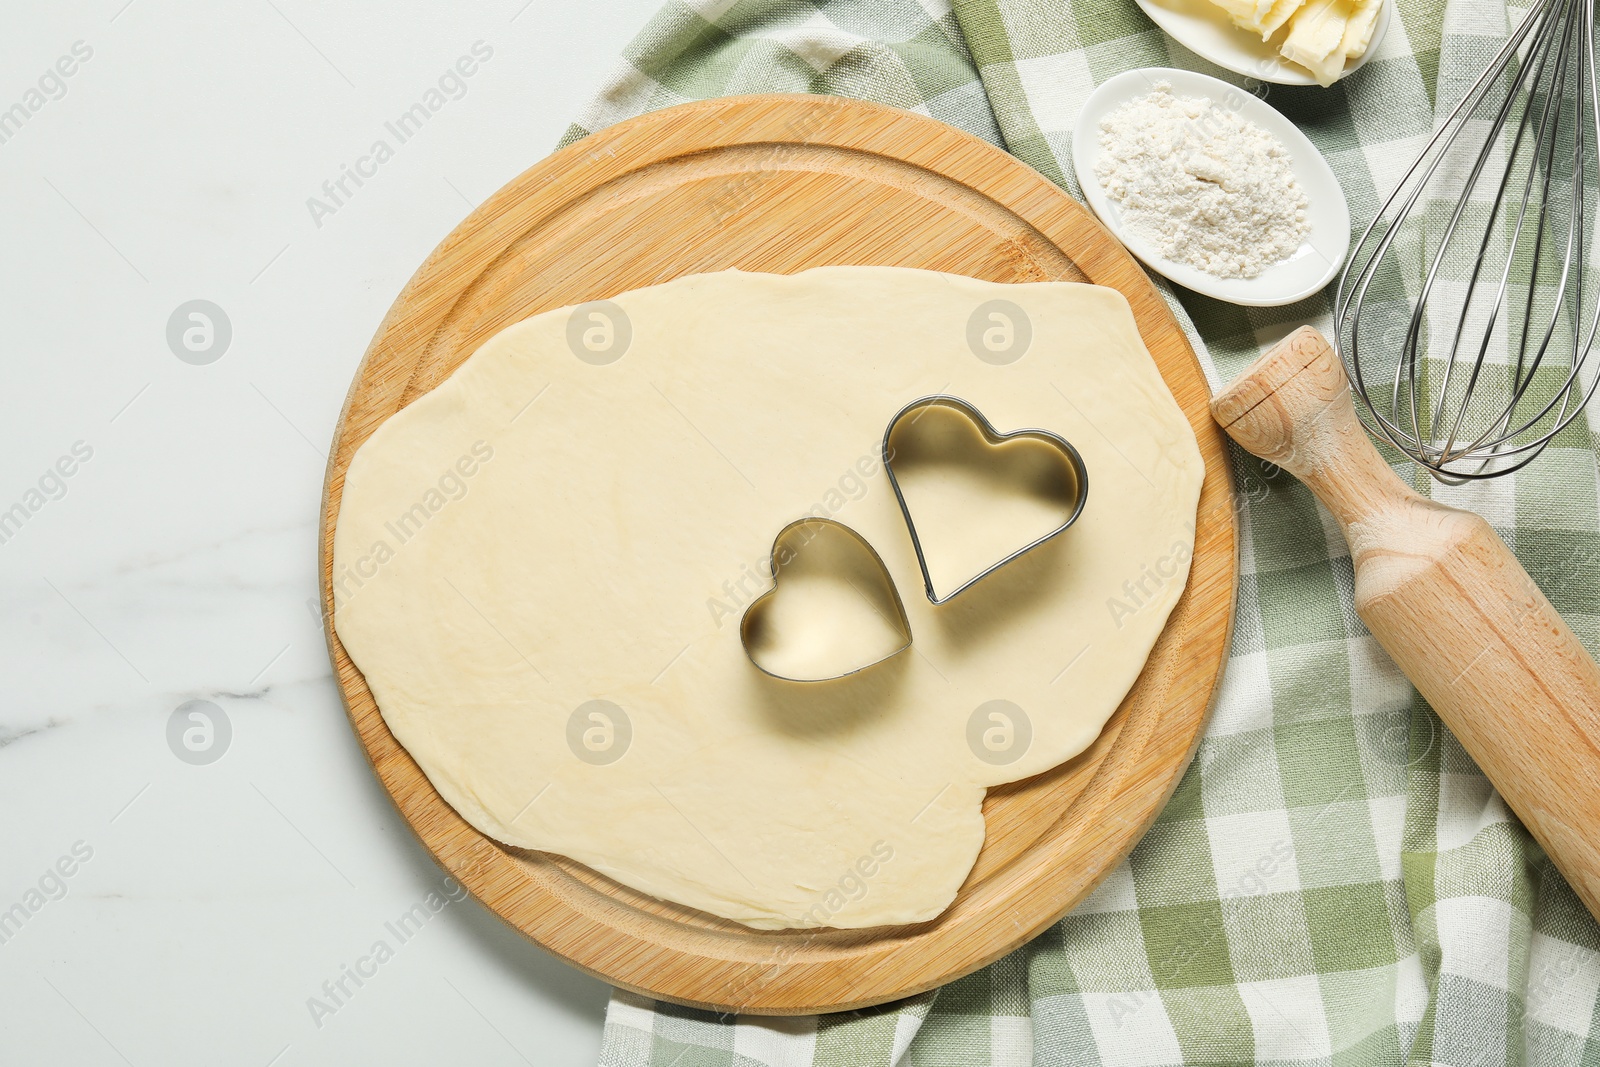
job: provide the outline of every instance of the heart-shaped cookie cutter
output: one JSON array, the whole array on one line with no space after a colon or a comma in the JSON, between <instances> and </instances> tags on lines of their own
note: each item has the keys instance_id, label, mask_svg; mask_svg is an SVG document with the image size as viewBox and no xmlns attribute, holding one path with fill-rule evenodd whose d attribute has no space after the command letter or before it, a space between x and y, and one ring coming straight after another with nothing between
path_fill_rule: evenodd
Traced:
<instances>
[{"instance_id":1,"label":"heart-shaped cookie cutter","mask_svg":"<svg viewBox=\"0 0 1600 1067\"><path fill-rule=\"evenodd\" d=\"M832 519L809 516L786 524L773 539L770 558L773 586L749 603L742 617L740 627L741 643L748 659L762 673L785 681L802 682L831 681L857 674L904 652L911 647L912 639L909 619L895 584L879 554L863 536L849 526ZM760 661L752 651L753 634L761 625L769 604L779 591L780 571L796 559L803 547L824 532L838 533L847 537L863 550L874 566L873 579L879 586L878 593L888 593L882 599L893 607L896 618L889 618L873 604L870 593L856 588L868 605L901 634L903 639L898 647L864 664L842 671L800 675L775 671ZM795 543L804 534L804 540Z\"/></svg>"},{"instance_id":2,"label":"heart-shaped cookie cutter","mask_svg":"<svg viewBox=\"0 0 1600 1067\"><path fill-rule=\"evenodd\" d=\"M913 401L901 409L890 421L883 438L882 451L883 466L893 488L908 530L924 582L927 598L934 605L944 604L1001 568L1042 544L1060 535L1076 521L1082 512L1088 493L1088 476L1084 462L1075 447L1061 435L1043 429L1029 428L1000 433L977 408L961 398L945 394L933 394ZM939 596L936 592L923 546L903 491L893 469L894 448L892 443L901 424L913 425L928 408L942 407L954 410L969 419L989 445L996 446L1015 440L1038 440L1058 450L1066 460L1075 484L1075 499L1071 512L1058 526L989 566L947 594Z\"/></svg>"}]
</instances>

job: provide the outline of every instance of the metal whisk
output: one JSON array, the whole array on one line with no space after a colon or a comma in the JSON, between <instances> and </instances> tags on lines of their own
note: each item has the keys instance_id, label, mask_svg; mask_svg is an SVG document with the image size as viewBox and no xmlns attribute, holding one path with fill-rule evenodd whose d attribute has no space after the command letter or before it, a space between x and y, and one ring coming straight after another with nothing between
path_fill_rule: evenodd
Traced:
<instances>
[{"instance_id":1,"label":"metal whisk","mask_svg":"<svg viewBox=\"0 0 1600 1067\"><path fill-rule=\"evenodd\" d=\"M1600 120L1594 40L1596 0L1540 0L1429 141L1355 245L1334 296L1335 341L1368 426L1446 483L1502 476L1526 466L1585 409L1600 377L1582 378L1600 323L1600 301L1585 276L1591 250Z\"/></svg>"}]
</instances>

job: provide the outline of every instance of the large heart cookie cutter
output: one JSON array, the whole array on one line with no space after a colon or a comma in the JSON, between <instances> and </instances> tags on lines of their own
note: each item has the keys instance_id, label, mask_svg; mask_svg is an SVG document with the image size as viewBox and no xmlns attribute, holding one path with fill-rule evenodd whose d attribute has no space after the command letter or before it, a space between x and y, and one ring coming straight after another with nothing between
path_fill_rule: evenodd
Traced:
<instances>
[{"instance_id":1,"label":"large heart cookie cutter","mask_svg":"<svg viewBox=\"0 0 1600 1067\"><path fill-rule=\"evenodd\" d=\"M909 620L902 601L885 564L867 540L850 527L831 519L806 517L787 524L773 539L771 554L772 587L749 604L741 620L740 637L748 659L762 672L781 680L801 682L828 681L853 675L904 652L912 643ZM853 610L855 598L901 639L895 648L885 644L870 651L871 660L849 666L840 665L859 657L862 647L870 648L873 636L848 626L848 617L839 615L839 603L791 613L787 619L773 617L786 568L792 568L790 577L821 586L833 583L832 598L843 592L837 588L839 581L850 587L847 604ZM798 641L780 632L787 628L807 631ZM829 599L830 591L824 591L820 599Z\"/></svg>"},{"instance_id":2,"label":"large heart cookie cutter","mask_svg":"<svg viewBox=\"0 0 1600 1067\"><path fill-rule=\"evenodd\" d=\"M928 600L936 606L945 603L1024 554L1066 531L1081 515L1088 492L1088 476L1083 460L1073 445L1060 435L1041 429L1021 429L1001 434L973 405L955 396L936 394L917 399L900 410L890 422L884 436L882 450L883 464L903 515L921 571ZM1057 526L993 563L942 596L937 594L926 553L893 462L898 453L908 457L920 451L937 450L952 444L951 420L923 420L923 416L938 409L954 412L970 425L990 448L1000 448L1011 442L1036 441L1045 445L1064 462L1054 466L1031 461L1034 470L1027 472L1039 485L1071 499L1070 511Z\"/></svg>"}]
</instances>

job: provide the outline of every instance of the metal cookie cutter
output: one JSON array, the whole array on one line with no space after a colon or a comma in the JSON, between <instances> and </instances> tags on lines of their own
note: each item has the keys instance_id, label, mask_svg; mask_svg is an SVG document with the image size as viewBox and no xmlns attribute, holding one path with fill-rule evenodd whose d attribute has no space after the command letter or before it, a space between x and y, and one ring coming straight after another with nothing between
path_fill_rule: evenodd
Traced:
<instances>
[{"instance_id":1,"label":"metal cookie cutter","mask_svg":"<svg viewBox=\"0 0 1600 1067\"><path fill-rule=\"evenodd\" d=\"M882 559L865 538L851 528L830 518L806 517L787 524L774 538L771 554L773 587L751 602L741 619L740 638L747 656L756 668L775 678L800 682L827 681L854 675L905 651L912 643L909 620L902 601ZM854 651L850 635L836 625L836 617L778 624L771 617L774 600L781 587L785 567L801 572L811 570L844 580L880 618L901 635L900 645L862 664L840 670L839 663L848 660ZM804 641L784 640L778 628L802 626L807 632Z\"/></svg>"},{"instance_id":2,"label":"metal cookie cutter","mask_svg":"<svg viewBox=\"0 0 1600 1067\"><path fill-rule=\"evenodd\" d=\"M941 605L1027 552L1064 532L1081 515L1088 492L1087 470L1076 448L1060 435L1041 429L1022 429L1000 434L973 405L957 397L937 393L906 404L890 421L881 446L883 463L907 526L924 581L926 596L933 605ZM1034 484L1073 502L1068 516L1057 527L999 560L945 595L936 594L925 551L892 462L898 455L903 461L924 456L947 455L967 443L974 430L990 448L1013 441L1032 440L1046 444L1063 462L1031 463L1026 473Z\"/></svg>"}]
</instances>

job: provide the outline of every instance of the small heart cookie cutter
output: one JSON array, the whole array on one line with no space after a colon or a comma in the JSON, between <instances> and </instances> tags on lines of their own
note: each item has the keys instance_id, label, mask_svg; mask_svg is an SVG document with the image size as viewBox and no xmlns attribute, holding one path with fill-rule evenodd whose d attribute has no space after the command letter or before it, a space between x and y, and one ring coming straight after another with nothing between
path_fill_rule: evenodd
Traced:
<instances>
[{"instance_id":1,"label":"small heart cookie cutter","mask_svg":"<svg viewBox=\"0 0 1600 1067\"><path fill-rule=\"evenodd\" d=\"M830 681L855 675L904 652L911 647L912 637L909 619L895 584L879 554L861 534L836 520L808 515L783 527L774 538L770 555L773 586L750 603L742 616L740 627L741 643L750 662L763 673L785 681L802 682ZM801 547L825 533L842 534L864 550L874 568L873 579L879 586L878 593L888 593L882 599L893 607L896 618L889 618L872 603L871 595L857 588L858 592L878 614L901 634L903 639L898 647L864 664L845 671L800 674L779 672L762 663L752 651L752 641L763 622L768 603L778 592L780 570L798 558L797 539Z\"/></svg>"},{"instance_id":2,"label":"small heart cookie cutter","mask_svg":"<svg viewBox=\"0 0 1600 1067\"><path fill-rule=\"evenodd\" d=\"M928 600L935 605L944 604L1009 563L1067 530L1081 515L1087 497L1088 477L1084 462L1075 447L1062 436L1043 429L1029 428L1000 433L977 408L961 398L945 394L933 394L913 401L901 409L891 420L885 432L882 447L883 466L893 488L919 564ZM989 445L996 446L1015 440L1038 440L1058 450L1066 460L1074 482L1074 503L1070 514L1054 529L1004 557L942 597L936 593L924 548L903 491L893 469L894 439L903 422L909 427L928 410L937 407L951 409L966 417Z\"/></svg>"}]
</instances>

